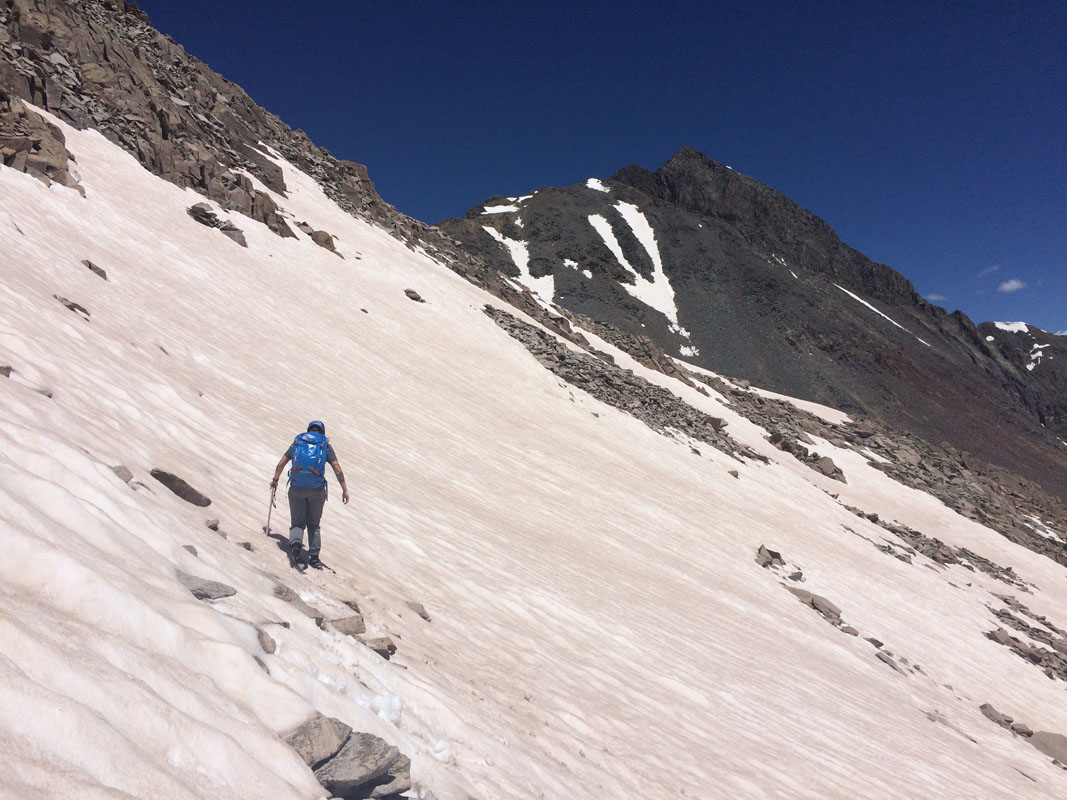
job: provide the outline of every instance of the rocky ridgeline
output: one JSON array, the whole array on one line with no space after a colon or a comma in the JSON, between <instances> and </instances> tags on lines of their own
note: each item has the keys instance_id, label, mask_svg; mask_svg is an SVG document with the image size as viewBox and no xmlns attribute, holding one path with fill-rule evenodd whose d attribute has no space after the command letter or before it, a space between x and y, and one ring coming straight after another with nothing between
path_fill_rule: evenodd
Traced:
<instances>
[{"instance_id":1,"label":"rocky ridgeline","mask_svg":"<svg viewBox=\"0 0 1067 800\"><path fill-rule=\"evenodd\" d=\"M562 379L605 403L628 413L658 432L665 434L676 432L708 444L730 455L762 461L767 459L748 448L740 446L724 432L724 421L701 412L672 393L614 364L607 355L597 356L574 352L542 329L523 322L507 312L488 305L483 309L496 323L526 347L537 361Z\"/></svg>"},{"instance_id":2,"label":"rocky ridgeline","mask_svg":"<svg viewBox=\"0 0 1067 800\"><path fill-rule=\"evenodd\" d=\"M282 236L294 236L271 196L254 188L245 171L282 196L287 192L280 169L267 158L259 143L271 148L318 181L328 195L349 212L410 236L429 228L398 213L378 196L363 165L337 159L254 103L241 88L222 78L168 37L156 31L135 4L121 0L0 0L0 146L6 147L4 163L15 168L55 172L54 179L64 183L59 152L63 137L42 133L38 122L24 123L21 131L7 115L18 112L21 99L45 109L79 129L94 128L135 156L148 170L180 186L193 188L228 209L248 215ZM27 137L36 142L41 154L15 158ZM19 139L16 147L8 140Z\"/></svg>"}]
</instances>

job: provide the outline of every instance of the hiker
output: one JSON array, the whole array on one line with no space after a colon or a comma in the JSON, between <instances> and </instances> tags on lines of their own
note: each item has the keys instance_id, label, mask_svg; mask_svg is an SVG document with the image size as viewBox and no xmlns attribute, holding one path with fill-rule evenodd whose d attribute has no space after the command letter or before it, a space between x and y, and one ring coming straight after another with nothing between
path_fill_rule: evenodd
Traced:
<instances>
[{"instance_id":1,"label":"hiker","mask_svg":"<svg viewBox=\"0 0 1067 800\"><path fill-rule=\"evenodd\" d=\"M303 566L302 551L304 528L308 531L307 566L317 569L326 568L319 559L321 546L320 520L328 492L324 470L327 462L331 465L343 492L342 503L348 504L349 496L344 476L333 449L325 435L325 424L317 420L309 423L306 433L299 434L277 464L271 487L276 490L281 473L288 461L294 463L290 470L288 495L291 518L289 541L289 554L291 566Z\"/></svg>"}]
</instances>

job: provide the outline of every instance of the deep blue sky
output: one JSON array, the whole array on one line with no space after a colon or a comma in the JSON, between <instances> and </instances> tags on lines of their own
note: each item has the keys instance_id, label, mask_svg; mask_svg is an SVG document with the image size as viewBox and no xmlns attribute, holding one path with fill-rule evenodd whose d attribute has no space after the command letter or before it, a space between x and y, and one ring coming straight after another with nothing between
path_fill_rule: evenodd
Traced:
<instances>
[{"instance_id":1,"label":"deep blue sky","mask_svg":"<svg viewBox=\"0 0 1067 800\"><path fill-rule=\"evenodd\" d=\"M365 163L383 199L427 223L459 215L489 197L605 177L633 162L655 169L686 144L775 188L826 220L848 244L904 273L922 294L950 310L960 308L975 320L1026 321L1053 332L1067 330L1067 2L778 3L534 3L295 1L139 0L157 27L249 93L256 101L342 158Z\"/></svg>"}]
</instances>

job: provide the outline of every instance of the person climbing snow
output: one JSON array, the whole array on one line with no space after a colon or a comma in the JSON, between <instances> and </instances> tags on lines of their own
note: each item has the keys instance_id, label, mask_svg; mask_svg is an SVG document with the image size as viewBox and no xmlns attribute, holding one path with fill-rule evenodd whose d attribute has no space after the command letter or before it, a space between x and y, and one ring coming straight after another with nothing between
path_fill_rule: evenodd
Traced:
<instances>
[{"instance_id":1,"label":"person climbing snow","mask_svg":"<svg viewBox=\"0 0 1067 800\"><path fill-rule=\"evenodd\" d=\"M342 502L347 505L349 497L344 475L333 448L326 436L324 422L316 420L309 423L307 432L297 435L292 444L279 461L270 485L275 490L286 463L293 461L289 474L288 496L291 518L291 526L288 541L290 564L297 568L309 566L315 569L327 569L319 558L321 546L320 520L328 494L325 465L331 466L342 489ZM307 562L303 560L302 548L305 527L308 534Z\"/></svg>"}]
</instances>

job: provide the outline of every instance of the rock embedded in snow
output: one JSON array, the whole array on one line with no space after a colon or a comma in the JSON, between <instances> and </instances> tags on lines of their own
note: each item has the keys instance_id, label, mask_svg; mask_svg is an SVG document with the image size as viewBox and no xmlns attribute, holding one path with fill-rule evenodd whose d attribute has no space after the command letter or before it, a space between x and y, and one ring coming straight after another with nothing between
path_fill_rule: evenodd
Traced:
<instances>
[{"instance_id":1,"label":"rock embedded in snow","mask_svg":"<svg viewBox=\"0 0 1067 800\"><path fill-rule=\"evenodd\" d=\"M392 655L396 653L397 649L391 638L386 636L381 637L365 638L358 638L359 641L386 660L390 659Z\"/></svg>"},{"instance_id":2,"label":"rock embedded in snow","mask_svg":"<svg viewBox=\"0 0 1067 800\"><path fill-rule=\"evenodd\" d=\"M312 232L310 235L313 242L323 248L336 253L336 249L333 241L334 237L326 231L317 230Z\"/></svg>"},{"instance_id":3,"label":"rock embedded in snow","mask_svg":"<svg viewBox=\"0 0 1067 800\"><path fill-rule=\"evenodd\" d=\"M403 777L410 769L410 762L396 747L369 733L357 732L351 735L338 752L315 771L315 776L325 789L339 797L352 797L389 796L374 793L375 784L389 787L390 794L398 794L410 788L410 778L402 789Z\"/></svg>"},{"instance_id":4,"label":"rock embedded in snow","mask_svg":"<svg viewBox=\"0 0 1067 800\"><path fill-rule=\"evenodd\" d=\"M359 613L351 616L330 621L330 625L341 634L355 637L366 632L366 626L363 617Z\"/></svg>"},{"instance_id":5,"label":"rock embedded in snow","mask_svg":"<svg viewBox=\"0 0 1067 800\"><path fill-rule=\"evenodd\" d=\"M285 741L296 751L309 767L314 769L338 753L348 740L352 732L352 728L341 720L323 715L316 711L314 715L285 737Z\"/></svg>"},{"instance_id":6,"label":"rock embedded in snow","mask_svg":"<svg viewBox=\"0 0 1067 800\"><path fill-rule=\"evenodd\" d=\"M432 621L430 615L422 604L414 601L406 601L405 605L423 619L428 622Z\"/></svg>"},{"instance_id":7,"label":"rock embedded in snow","mask_svg":"<svg viewBox=\"0 0 1067 800\"><path fill-rule=\"evenodd\" d=\"M12 371L12 367L10 366L4 365L0 367L0 376L7 378L10 378Z\"/></svg>"},{"instance_id":8,"label":"rock embedded in snow","mask_svg":"<svg viewBox=\"0 0 1067 800\"><path fill-rule=\"evenodd\" d=\"M321 627L325 618L323 614L308 604L293 590L289 587L279 582L275 584L273 591L275 597L291 604L306 616L314 620L316 624Z\"/></svg>"},{"instance_id":9,"label":"rock embedded in snow","mask_svg":"<svg viewBox=\"0 0 1067 800\"><path fill-rule=\"evenodd\" d=\"M761 544L757 554L756 561L761 567L766 568L773 566L784 566L785 562L779 552L770 550Z\"/></svg>"},{"instance_id":10,"label":"rock embedded in snow","mask_svg":"<svg viewBox=\"0 0 1067 800\"><path fill-rule=\"evenodd\" d=\"M1067 764L1067 737L1061 734L1042 731L1036 731L1027 739L1035 748L1062 764Z\"/></svg>"},{"instance_id":11,"label":"rock embedded in snow","mask_svg":"<svg viewBox=\"0 0 1067 800\"><path fill-rule=\"evenodd\" d=\"M77 303L59 295L55 294L52 296L69 310L81 314L87 321L91 314L86 308Z\"/></svg>"},{"instance_id":12,"label":"rock embedded in snow","mask_svg":"<svg viewBox=\"0 0 1067 800\"><path fill-rule=\"evenodd\" d=\"M111 469L118 478L128 484L133 478L132 472L124 465L116 465L111 467Z\"/></svg>"},{"instance_id":13,"label":"rock embedded in snow","mask_svg":"<svg viewBox=\"0 0 1067 800\"><path fill-rule=\"evenodd\" d=\"M276 652L277 646L275 641L263 628L256 626L257 637L260 645L264 652L268 654L273 654Z\"/></svg>"},{"instance_id":14,"label":"rock embedded in snow","mask_svg":"<svg viewBox=\"0 0 1067 800\"><path fill-rule=\"evenodd\" d=\"M106 281L108 280L106 271L89 260L85 258L81 263L94 273Z\"/></svg>"},{"instance_id":15,"label":"rock embedded in snow","mask_svg":"<svg viewBox=\"0 0 1067 800\"><path fill-rule=\"evenodd\" d=\"M195 547L196 546L186 544L182 546L187 552L191 553L194 557L198 557L198 552Z\"/></svg>"},{"instance_id":16,"label":"rock embedded in snow","mask_svg":"<svg viewBox=\"0 0 1067 800\"><path fill-rule=\"evenodd\" d=\"M220 231L229 238L238 244L243 247L247 247L247 242L243 233L236 225L228 221L223 223L219 227Z\"/></svg>"},{"instance_id":17,"label":"rock embedded in snow","mask_svg":"<svg viewBox=\"0 0 1067 800\"><path fill-rule=\"evenodd\" d=\"M215 581L200 578L178 570L177 575L179 582L193 594L199 600L216 600L235 595L237 591L234 587Z\"/></svg>"},{"instance_id":18,"label":"rock embedded in snow","mask_svg":"<svg viewBox=\"0 0 1067 800\"><path fill-rule=\"evenodd\" d=\"M202 493L195 489L184 480L168 472L157 469L151 469L150 475L183 500L199 507L205 507L211 505L211 500Z\"/></svg>"},{"instance_id":19,"label":"rock embedded in snow","mask_svg":"<svg viewBox=\"0 0 1067 800\"><path fill-rule=\"evenodd\" d=\"M426 302L421 296L418 292L412 289L405 289L405 295L415 302L424 303Z\"/></svg>"}]
</instances>

